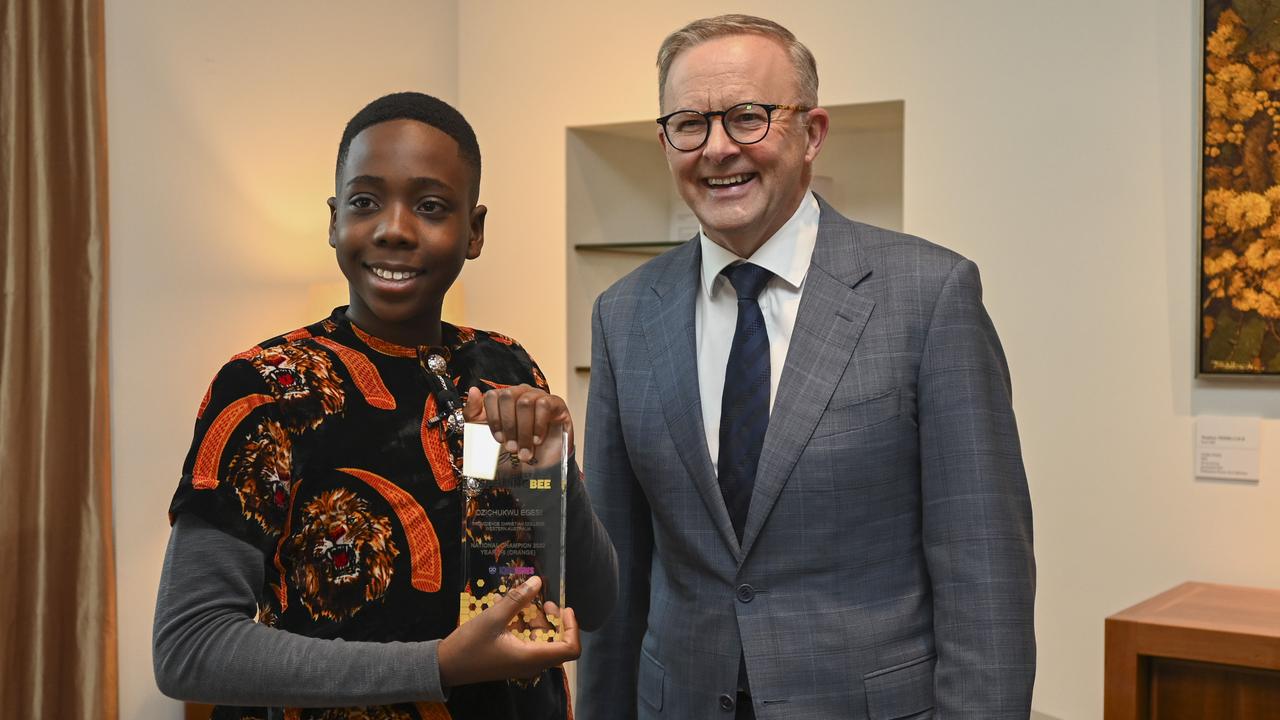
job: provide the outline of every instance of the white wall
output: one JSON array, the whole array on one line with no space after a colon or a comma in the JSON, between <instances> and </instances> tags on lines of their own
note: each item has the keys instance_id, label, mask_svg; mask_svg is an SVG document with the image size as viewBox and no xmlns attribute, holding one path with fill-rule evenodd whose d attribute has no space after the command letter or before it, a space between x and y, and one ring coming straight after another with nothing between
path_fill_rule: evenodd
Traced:
<instances>
[{"instance_id":1,"label":"white wall","mask_svg":"<svg viewBox=\"0 0 1280 720\"><path fill-rule=\"evenodd\" d=\"M336 147L346 121L367 101L387 92L415 88L457 101L457 12L454 0L401 0L354 6L286 0L278 2L167 3L107 0L106 20L111 219L111 336L114 478L119 605L120 717L124 720L182 717L180 705L159 695L152 677L150 658L151 617L168 527L165 516L191 436L195 410L213 373L230 355L272 335L316 320L311 287L340 278L327 243L327 199L332 193ZM330 305L345 303L345 294L335 293Z\"/></svg>"},{"instance_id":2,"label":"white wall","mask_svg":"<svg viewBox=\"0 0 1280 720\"><path fill-rule=\"evenodd\" d=\"M906 102L905 228L973 257L983 270L987 304L1006 344L1036 515L1040 662L1035 707L1061 718L1101 718L1103 617L1187 579L1280 587L1280 421L1280 385L1194 381L1196 142L1199 10L1194 0L1091 0L1068 3L996 1L893 3L839 0L801 3L655 2L629 6L575 0L553 4L465 3L460 6L459 86L461 107L477 127L486 161L484 198L490 207L484 278L531 277L547 291L542 307L482 290L479 273L469 277L467 306L474 323L508 329L540 359L554 386L566 385L566 328L543 317L564 317L564 126L639 120L657 116L654 57L663 35L695 17L739 10L773 17L795 32L817 55L824 103L833 104L903 98ZM1191 476L1193 416L1212 413L1266 415L1263 481L1257 486L1196 482Z\"/></svg>"},{"instance_id":3,"label":"white wall","mask_svg":"<svg viewBox=\"0 0 1280 720\"><path fill-rule=\"evenodd\" d=\"M307 287L335 276L323 234L333 155L342 125L362 103L387 90L418 87L456 101L476 127L486 160L481 200L490 206L485 255L465 272L467 323L509 331L525 343L558 388L566 385L564 127L656 117L654 54L664 34L695 17L736 10L771 16L793 29L818 55L824 103L905 100L905 228L972 256L983 269L987 302L1008 350L1035 510L1040 573L1038 710L1063 718L1101 718L1102 620L1106 615L1188 578L1280 587L1280 421L1280 386L1193 380L1198 12L1195 0L1082 0L1074 3L823 0L801 4L655 1L647 4L388 2L351 10L304 2L171 4L107 0L107 23L112 222L112 355L122 719L177 717L177 706L157 696L149 669L150 616L167 528L163 519L206 381L224 357L266 336L311 320ZM1197 483L1190 477L1192 417L1212 413L1266 415L1263 479L1258 486ZM487 291L526 277L521 295Z\"/></svg>"}]
</instances>

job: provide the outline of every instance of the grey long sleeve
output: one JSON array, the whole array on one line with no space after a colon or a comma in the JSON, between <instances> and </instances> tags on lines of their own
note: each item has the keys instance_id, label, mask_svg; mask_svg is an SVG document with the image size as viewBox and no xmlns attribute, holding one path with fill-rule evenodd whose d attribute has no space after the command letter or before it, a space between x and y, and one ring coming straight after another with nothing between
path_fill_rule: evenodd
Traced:
<instances>
[{"instance_id":1,"label":"grey long sleeve","mask_svg":"<svg viewBox=\"0 0 1280 720\"><path fill-rule=\"evenodd\" d=\"M592 631L602 626L611 613L616 603L618 590L618 568L616 552L602 523L592 508L582 477L575 460L571 458L566 503L566 561L565 586L566 604L573 609L582 631Z\"/></svg>"},{"instance_id":2,"label":"grey long sleeve","mask_svg":"<svg viewBox=\"0 0 1280 720\"><path fill-rule=\"evenodd\" d=\"M437 659L438 640L423 642L357 642L311 638L258 624L255 619L264 583L261 551L189 514L179 514L172 529L159 588L153 636L154 673L160 690L171 697L207 703L252 706L344 706L444 700ZM584 631L601 626L612 610L617 596L617 563L614 548L590 503L575 462L571 468L567 499L566 554L566 599Z\"/></svg>"},{"instance_id":3,"label":"grey long sleeve","mask_svg":"<svg viewBox=\"0 0 1280 720\"><path fill-rule=\"evenodd\" d=\"M263 580L262 554L256 548L217 529L195 516L181 513L173 524L159 588L153 635L153 658L156 681L163 694L185 700L228 705L309 707L367 705L444 700L437 661L438 640L423 642L357 642L312 638L265 626L255 621Z\"/></svg>"}]
</instances>

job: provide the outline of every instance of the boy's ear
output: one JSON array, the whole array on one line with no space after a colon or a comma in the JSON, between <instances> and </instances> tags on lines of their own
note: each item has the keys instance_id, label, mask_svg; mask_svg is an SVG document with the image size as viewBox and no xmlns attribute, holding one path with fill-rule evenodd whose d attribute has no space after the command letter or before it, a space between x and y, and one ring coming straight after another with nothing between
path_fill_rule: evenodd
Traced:
<instances>
[{"instance_id":1,"label":"boy's ear","mask_svg":"<svg viewBox=\"0 0 1280 720\"><path fill-rule=\"evenodd\" d=\"M336 248L336 197L331 197L326 201L330 211L329 228L329 245Z\"/></svg>"},{"instance_id":2,"label":"boy's ear","mask_svg":"<svg viewBox=\"0 0 1280 720\"><path fill-rule=\"evenodd\" d=\"M476 205L471 212L470 225L470 233L467 250L466 258L469 260L479 257L484 243L484 229L485 219L487 212L487 207L483 205Z\"/></svg>"}]
</instances>

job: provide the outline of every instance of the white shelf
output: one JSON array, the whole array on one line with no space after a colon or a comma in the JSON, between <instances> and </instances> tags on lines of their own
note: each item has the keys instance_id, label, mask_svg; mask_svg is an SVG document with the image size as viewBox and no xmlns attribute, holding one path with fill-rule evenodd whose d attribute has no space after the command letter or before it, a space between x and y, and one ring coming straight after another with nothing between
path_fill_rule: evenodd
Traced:
<instances>
[{"instance_id":1,"label":"white shelf","mask_svg":"<svg viewBox=\"0 0 1280 720\"><path fill-rule=\"evenodd\" d=\"M606 252L650 256L654 256L678 246L679 242L667 241L668 242L630 243L623 242L615 243L578 243L573 246L573 250L580 252Z\"/></svg>"}]
</instances>

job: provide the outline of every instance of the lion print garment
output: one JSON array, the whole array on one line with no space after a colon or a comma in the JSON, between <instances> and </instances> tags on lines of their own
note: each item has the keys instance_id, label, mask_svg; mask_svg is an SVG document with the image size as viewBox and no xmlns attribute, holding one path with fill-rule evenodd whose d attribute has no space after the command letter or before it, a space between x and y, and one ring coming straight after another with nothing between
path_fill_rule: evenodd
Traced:
<instances>
[{"instance_id":1,"label":"lion print garment","mask_svg":"<svg viewBox=\"0 0 1280 720\"><path fill-rule=\"evenodd\" d=\"M547 389L544 377L522 347L500 334L444 324L443 347L407 348L376 339L352 324L340 307L326 320L272 339L234 356L217 374L198 410L195 436L169 513L192 513L216 527L261 549L266 579L257 621L304 636L364 641L424 641L444 637L456 627L462 576L462 499L441 424L428 422L439 414L425 365L431 353L443 356L457 387L486 390L524 383ZM318 709L218 707L214 720L279 717L288 720L433 720L473 718L565 719L570 713L562 670L552 669L534 683L489 683L451 688L448 703Z\"/></svg>"}]
</instances>

